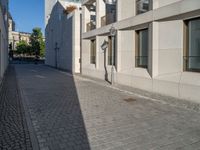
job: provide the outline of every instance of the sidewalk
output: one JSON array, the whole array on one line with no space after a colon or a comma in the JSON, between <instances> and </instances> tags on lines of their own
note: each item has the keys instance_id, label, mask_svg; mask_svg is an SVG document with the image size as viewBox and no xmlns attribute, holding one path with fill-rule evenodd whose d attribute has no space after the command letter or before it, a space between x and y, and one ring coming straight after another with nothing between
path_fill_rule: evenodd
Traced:
<instances>
[{"instance_id":1,"label":"sidewalk","mask_svg":"<svg viewBox=\"0 0 200 150\"><path fill-rule=\"evenodd\" d=\"M99 85L108 87L114 89L115 89L122 92L130 94L134 96L140 97L145 99L149 99L150 100L159 102L165 104L171 105L171 106L184 108L190 110L197 111L195 112L200 112L200 103L198 103L191 101L168 96L155 93L154 93L147 91L141 90L136 88L123 85L119 84L114 84L112 85L104 80L91 77L87 76L82 76L84 75L77 74L75 76L81 79L86 79L89 81ZM61 73L68 74L64 72L63 72Z\"/></svg>"},{"instance_id":2,"label":"sidewalk","mask_svg":"<svg viewBox=\"0 0 200 150\"><path fill-rule=\"evenodd\" d=\"M5 77L2 84L2 88L0 88L0 149L3 150L32 150L31 141L30 142L29 132L27 126L23 107L20 96L16 79L14 67L10 66L7 71L5 75Z\"/></svg>"}]
</instances>

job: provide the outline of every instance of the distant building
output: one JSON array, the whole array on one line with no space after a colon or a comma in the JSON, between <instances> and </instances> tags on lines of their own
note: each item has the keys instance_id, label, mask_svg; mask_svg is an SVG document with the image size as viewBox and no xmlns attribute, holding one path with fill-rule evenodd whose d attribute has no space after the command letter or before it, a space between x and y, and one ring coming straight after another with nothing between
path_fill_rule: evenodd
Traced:
<instances>
[{"instance_id":1,"label":"distant building","mask_svg":"<svg viewBox=\"0 0 200 150\"><path fill-rule=\"evenodd\" d=\"M73 2L65 0L59 0L58 2L54 4L50 15L49 16L45 31L46 45L45 63L48 65L65 70L66 70L73 73L80 73L80 45L81 39L80 41L81 29L81 5L79 1ZM49 6L49 4L46 5Z\"/></svg>"},{"instance_id":2,"label":"distant building","mask_svg":"<svg viewBox=\"0 0 200 150\"><path fill-rule=\"evenodd\" d=\"M22 40L29 44L30 40L31 33L21 32L12 31L12 32L11 36L12 35L10 40L9 38L10 44L12 44L12 49L15 50L16 50L17 43L19 43L19 41L23 41Z\"/></svg>"},{"instance_id":3,"label":"distant building","mask_svg":"<svg viewBox=\"0 0 200 150\"><path fill-rule=\"evenodd\" d=\"M19 32L15 31L15 23L10 13L9 12L8 23L9 41L9 44L12 45L12 50L16 50L17 43L22 40L28 43L30 42L30 39L31 33L23 32Z\"/></svg>"},{"instance_id":4,"label":"distant building","mask_svg":"<svg viewBox=\"0 0 200 150\"><path fill-rule=\"evenodd\" d=\"M8 10L8 0L0 0L0 80L1 80L8 65L8 13L9 15Z\"/></svg>"},{"instance_id":5,"label":"distant building","mask_svg":"<svg viewBox=\"0 0 200 150\"><path fill-rule=\"evenodd\" d=\"M10 12L9 11L8 20L8 32L9 34L8 38L9 40L9 44L13 45L12 42L13 42L12 37L12 32L15 31L15 23L12 17Z\"/></svg>"}]
</instances>

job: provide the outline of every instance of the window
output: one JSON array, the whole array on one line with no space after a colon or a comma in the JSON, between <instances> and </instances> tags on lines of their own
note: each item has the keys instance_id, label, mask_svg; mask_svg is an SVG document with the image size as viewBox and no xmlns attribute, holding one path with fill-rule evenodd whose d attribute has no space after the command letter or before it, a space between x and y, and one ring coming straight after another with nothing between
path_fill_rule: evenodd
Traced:
<instances>
[{"instance_id":1,"label":"window","mask_svg":"<svg viewBox=\"0 0 200 150\"><path fill-rule=\"evenodd\" d=\"M115 42L116 38L114 36L114 43L113 45L112 42L112 38L110 35L108 38L108 65L112 65L112 46L114 45L114 58L113 56L114 60L113 61L113 65L115 65L115 58L116 54L115 56L116 44L116 40Z\"/></svg>"},{"instance_id":2,"label":"window","mask_svg":"<svg viewBox=\"0 0 200 150\"><path fill-rule=\"evenodd\" d=\"M146 12L150 10L150 1L152 0L136 0L136 14L141 14Z\"/></svg>"},{"instance_id":3,"label":"window","mask_svg":"<svg viewBox=\"0 0 200 150\"><path fill-rule=\"evenodd\" d=\"M136 59L135 57L136 63L136 67L148 68L148 46L149 48L148 39L148 29L144 29L142 30L136 31Z\"/></svg>"},{"instance_id":4,"label":"window","mask_svg":"<svg viewBox=\"0 0 200 150\"><path fill-rule=\"evenodd\" d=\"M94 39L95 40L91 40L90 47L90 63L92 64L96 64L96 40Z\"/></svg>"},{"instance_id":5,"label":"window","mask_svg":"<svg viewBox=\"0 0 200 150\"><path fill-rule=\"evenodd\" d=\"M200 18L195 19L191 20L190 20L186 22L186 30L185 34L186 38L184 39L186 39L185 43L186 43L185 47L184 56L184 70L189 71L200 71Z\"/></svg>"}]
</instances>

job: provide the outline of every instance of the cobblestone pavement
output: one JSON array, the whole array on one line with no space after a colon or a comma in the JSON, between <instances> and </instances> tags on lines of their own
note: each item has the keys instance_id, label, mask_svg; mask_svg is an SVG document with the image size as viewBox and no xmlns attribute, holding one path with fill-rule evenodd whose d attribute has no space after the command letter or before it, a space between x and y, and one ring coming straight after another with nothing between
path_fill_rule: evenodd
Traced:
<instances>
[{"instance_id":1,"label":"cobblestone pavement","mask_svg":"<svg viewBox=\"0 0 200 150\"><path fill-rule=\"evenodd\" d=\"M27 103L27 104L38 141L41 150L58 150L62 149L69 150L115 150L200 150L200 113L180 107L172 106L166 103L162 103L146 99L98 84L96 82L77 76L73 77L64 73L42 65L16 65L17 77Z\"/></svg>"},{"instance_id":2,"label":"cobblestone pavement","mask_svg":"<svg viewBox=\"0 0 200 150\"><path fill-rule=\"evenodd\" d=\"M32 148L30 140L29 133L26 122L22 104L17 84L16 79L14 68L13 66L10 66L5 76L6 76L4 80L3 81L2 87L0 91L0 150L31 150Z\"/></svg>"}]
</instances>

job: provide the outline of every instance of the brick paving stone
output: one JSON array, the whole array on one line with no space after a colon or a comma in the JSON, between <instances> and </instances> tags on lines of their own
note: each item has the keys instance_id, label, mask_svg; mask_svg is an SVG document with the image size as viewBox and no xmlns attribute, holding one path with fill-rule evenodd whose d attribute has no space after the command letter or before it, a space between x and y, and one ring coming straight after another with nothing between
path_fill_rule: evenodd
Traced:
<instances>
[{"instance_id":1,"label":"brick paving stone","mask_svg":"<svg viewBox=\"0 0 200 150\"><path fill-rule=\"evenodd\" d=\"M2 87L0 91L0 149L3 150L31 150L32 148L29 133L27 126L24 112L19 92L15 74L15 70L13 66L9 66L9 67L5 75L5 78L2 83Z\"/></svg>"},{"instance_id":2,"label":"brick paving stone","mask_svg":"<svg viewBox=\"0 0 200 150\"><path fill-rule=\"evenodd\" d=\"M38 140L41 148L45 149L47 147L51 150L76 150L80 149L85 150L159 150L170 149L168 150L185 149L189 150L191 149L198 150L200 139L200 113L183 107L177 107L179 104L173 106L168 103L162 103L145 98L116 89L110 87L103 83L99 83L94 80L89 79L78 76L71 76L66 73L41 65L15 65L20 86L26 98L27 104ZM137 101L128 102L124 99L134 98Z\"/></svg>"}]
</instances>

